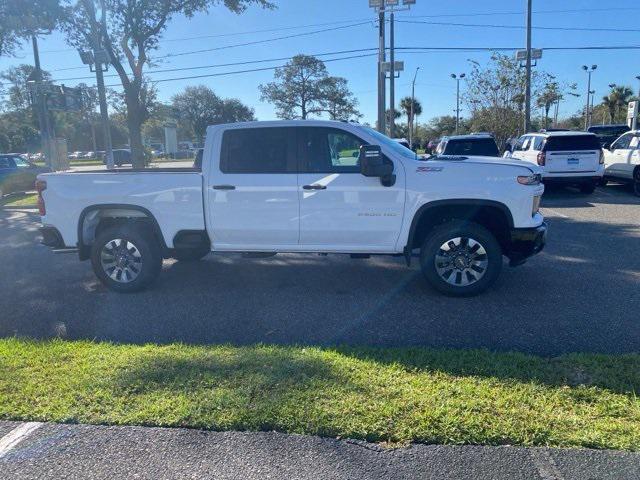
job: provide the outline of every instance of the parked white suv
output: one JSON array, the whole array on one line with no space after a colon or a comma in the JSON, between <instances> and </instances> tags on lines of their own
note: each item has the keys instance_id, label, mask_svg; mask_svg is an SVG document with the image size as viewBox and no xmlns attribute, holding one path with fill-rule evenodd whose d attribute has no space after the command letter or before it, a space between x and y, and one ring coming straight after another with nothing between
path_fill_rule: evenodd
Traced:
<instances>
[{"instance_id":1,"label":"parked white suv","mask_svg":"<svg viewBox=\"0 0 640 480\"><path fill-rule=\"evenodd\" d=\"M605 183L609 180L614 180L628 182L632 182L635 194L640 197L640 130L623 133L605 152L605 175L602 183Z\"/></svg>"},{"instance_id":2,"label":"parked white suv","mask_svg":"<svg viewBox=\"0 0 640 480\"><path fill-rule=\"evenodd\" d=\"M506 154L506 156L535 164L541 167L543 171L543 182L548 183L562 183L568 185L578 186L583 193L592 194L597 184L602 180L604 172L604 154L596 135L588 132L565 131L526 134L519 138L511 152Z\"/></svg>"},{"instance_id":3,"label":"parked white suv","mask_svg":"<svg viewBox=\"0 0 640 480\"><path fill-rule=\"evenodd\" d=\"M543 189L539 167L524 162L490 157L443 157L426 161L393 140L372 129L344 122L296 121L243 123L209 126L200 169L100 170L89 172L65 172L38 176L39 205L42 217L44 243L52 247L77 249L81 259L91 259L96 276L109 288L123 293L144 289L161 271L163 257L194 261L213 251L257 254L298 253L342 253L359 258L382 254L403 256L408 264L419 251L420 265L427 280L435 289L450 295L474 295L488 288L498 277L505 255L515 267L543 249L546 239L546 223L538 209Z\"/></svg>"}]
</instances>

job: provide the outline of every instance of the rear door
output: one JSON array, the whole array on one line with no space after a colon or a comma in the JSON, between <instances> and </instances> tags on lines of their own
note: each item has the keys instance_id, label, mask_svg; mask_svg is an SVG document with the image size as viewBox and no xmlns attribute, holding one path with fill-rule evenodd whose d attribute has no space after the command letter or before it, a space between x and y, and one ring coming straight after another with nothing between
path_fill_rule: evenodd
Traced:
<instances>
[{"instance_id":1,"label":"rear door","mask_svg":"<svg viewBox=\"0 0 640 480\"><path fill-rule=\"evenodd\" d=\"M401 165L395 165L396 183L388 188L382 185L379 178L366 177L361 174L358 162L358 154L360 146L368 143L350 132L336 128L318 127L298 128L300 169L299 180L300 218L300 245L302 249L344 252L393 252L401 229L405 201L404 172Z\"/></svg>"},{"instance_id":2,"label":"rear door","mask_svg":"<svg viewBox=\"0 0 640 480\"><path fill-rule=\"evenodd\" d=\"M552 136L548 137L545 143L544 150L546 155L545 172L561 174L564 173L593 173L597 171L599 165L601 149L599 141L595 135L563 135L561 136Z\"/></svg>"},{"instance_id":3,"label":"rear door","mask_svg":"<svg viewBox=\"0 0 640 480\"><path fill-rule=\"evenodd\" d=\"M634 136L631 132L623 135L614 142L612 144L609 150L605 150L605 161L606 175L623 176L632 154L631 143Z\"/></svg>"},{"instance_id":4,"label":"rear door","mask_svg":"<svg viewBox=\"0 0 640 480\"><path fill-rule=\"evenodd\" d=\"M299 207L295 147L296 149L295 129L287 127L262 127L258 128L237 128L224 131L222 135L219 164L212 163L208 181L209 220L213 249L225 251L263 251L297 249L299 236Z\"/></svg>"}]
</instances>

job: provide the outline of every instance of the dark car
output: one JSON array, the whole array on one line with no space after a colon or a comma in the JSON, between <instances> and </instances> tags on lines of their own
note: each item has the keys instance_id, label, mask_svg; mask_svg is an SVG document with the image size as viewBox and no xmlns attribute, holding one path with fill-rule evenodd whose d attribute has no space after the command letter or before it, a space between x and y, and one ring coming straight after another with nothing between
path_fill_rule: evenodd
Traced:
<instances>
[{"instance_id":1,"label":"dark car","mask_svg":"<svg viewBox=\"0 0 640 480\"><path fill-rule=\"evenodd\" d=\"M489 156L496 157L500 156L496 142L492 136L483 134L475 135L463 135L443 137L435 151L435 155L460 156Z\"/></svg>"},{"instance_id":2,"label":"dark car","mask_svg":"<svg viewBox=\"0 0 640 480\"><path fill-rule=\"evenodd\" d=\"M114 165L118 166L122 166L124 164L132 164L131 155L131 151L127 149L113 149L113 155ZM107 162L106 155L105 153L103 160L104 164L108 163Z\"/></svg>"},{"instance_id":3,"label":"dark car","mask_svg":"<svg viewBox=\"0 0 640 480\"><path fill-rule=\"evenodd\" d=\"M30 162L18 154L0 154L0 198L6 194L34 190L35 181L38 174L51 171L45 167L40 167Z\"/></svg>"},{"instance_id":4,"label":"dark car","mask_svg":"<svg viewBox=\"0 0 640 480\"><path fill-rule=\"evenodd\" d=\"M597 136L602 148L608 148L618 137L631 130L626 124L610 124L608 125L595 125L588 128L587 132L593 133Z\"/></svg>"}]
</instances>

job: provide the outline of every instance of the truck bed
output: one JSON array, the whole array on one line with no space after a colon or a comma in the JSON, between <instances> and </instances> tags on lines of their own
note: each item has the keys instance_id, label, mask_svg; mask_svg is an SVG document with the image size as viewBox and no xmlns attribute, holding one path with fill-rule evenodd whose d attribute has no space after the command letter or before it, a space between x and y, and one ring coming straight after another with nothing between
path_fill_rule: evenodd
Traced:
<instances>
[{"instance_id":1,"label":"truck bed","mask_svg":"<svg viewBox=\"0 0 640 480\"><path fill-rule=\"evenodd\" d=\"M162 232L166 245L171 248L176 233L182 230L204 230L203 188L202 175L198 170L189 168L181 169L168 169L128 170L107 171L103 170L89 171L62 172L40 175L39 179L47 181L47 188L43 193L47 214L41 218L44 225L51 224L57 227L66 246L77 246L79 222L85 212L96 206L111 206L115 208L121 208L131 205L149 211L162 227Z\"/></svg>"}]
</instances>

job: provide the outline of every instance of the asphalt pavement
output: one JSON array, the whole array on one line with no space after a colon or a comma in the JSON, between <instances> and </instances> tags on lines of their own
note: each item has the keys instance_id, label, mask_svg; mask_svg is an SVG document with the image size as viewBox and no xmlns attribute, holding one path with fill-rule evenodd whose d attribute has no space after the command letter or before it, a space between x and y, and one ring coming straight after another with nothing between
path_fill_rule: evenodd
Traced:
<instances>
[{"instance_id":1,"label":"asphalt pavement","mask_svg":"<svg viewBox=\"0 0 640 480\"><path fill-rule=\"evenodd\" d=\"M503 447L421 445L390 449L364 442L265 432L210 432L180 429L43 424L22 424L15 422L0 422L0 478L20 480L37 479L147 479L151 480L178 479L240 479L244 480L283 479L318 480L337 479L508 480L640 480L640 454L606 451ZM13 434L13 448L2 448L2 431L26 433L17 439Z\"/></svg>"},{"instance_id":2,"label":"asphalt pavement","mask_svg":"<svg viewBox=\"0 0 640 480\"><path fill-rule=\"evenodd\" d=\"M584 195L570 189L549 191L542 202L550 226L546 251L516 269L506 265L499 280L489 292L474 298L458 299L445 297L431 290L422 279L416 260L409 269L400 258L351 259L347 256L281 255L264 259L251 259L233 255L210 255L203 261L189 264L166 260L160 280L147 291L129 296L110 292L95 279L88 262L79 262L75 254L55 255L38 243L38 216L34 211L0 210L0 313L0 336L19 335L40 338L59 336L70 339L92 339L131 343L259 343L328 345L345 344L471 348L520 351L544 356L570 352L628 353L640 350L640 207L640 201L624 186L599 188L594 195Z\"/></svg>"}]
</instances>

